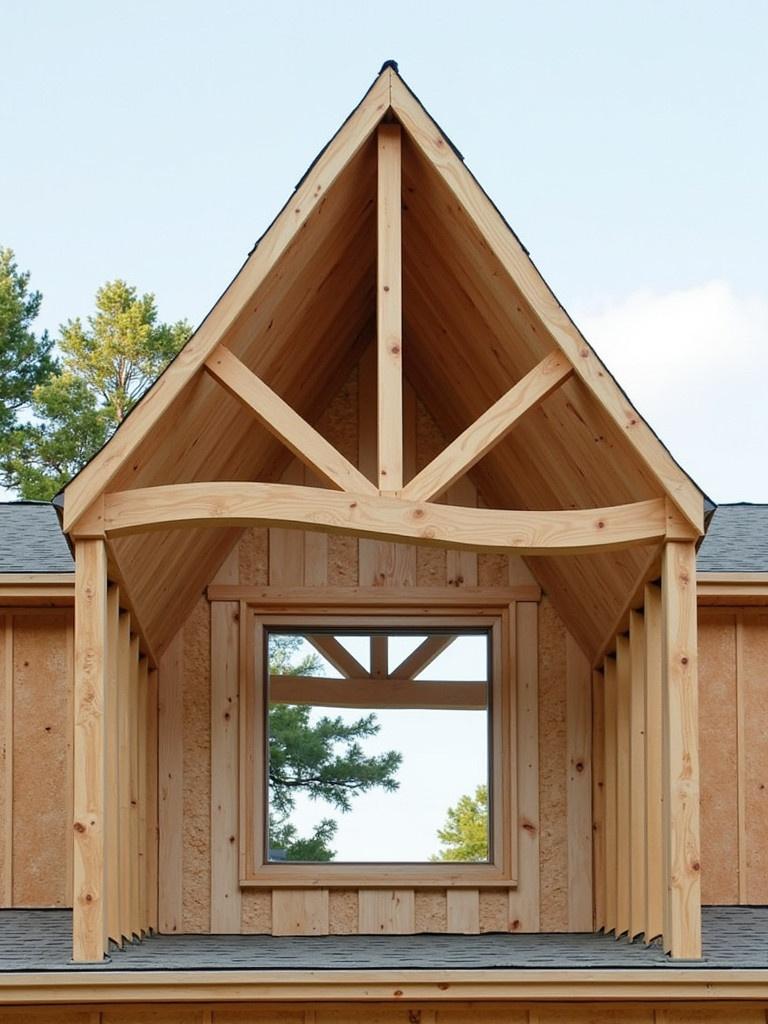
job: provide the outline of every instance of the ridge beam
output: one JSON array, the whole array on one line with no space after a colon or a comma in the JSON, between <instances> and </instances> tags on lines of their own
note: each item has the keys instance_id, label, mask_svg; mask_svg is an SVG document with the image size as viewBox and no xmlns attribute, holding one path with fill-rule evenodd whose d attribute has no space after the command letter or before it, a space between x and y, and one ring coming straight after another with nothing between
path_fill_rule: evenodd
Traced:
<instances>
[{"instance_id":1,"label":"ridge beam","mask_svg":"<svg viewBox=\"0 0 768 1024\"><path fill-rule=\"evenodd\" d=\"M281 442L306 466L333 487L362 494L376 494L377 490L368 479L313 427L263 381L247 367L225 346L220 345L204 363L205 370L232 395L250 410L264 427Z\"/></svg>"},{"instance_id":2,"label":"ridge beam","mask_svg":"<svg viewBox=\"0 0 768 1024\"><path fill-rule=\"evenodd\" d=\"M380 124L378 131L377 254L377 400L378 488L383 492L399 491L403 483L403 394L402 371L402 293L401 130L399 124Z\"/></svg>"},{"instance_id":3,"label":"ridge beam","mask_svg":"<svg viewBox=\"0 0 768 1024\"><path fill-rule=\"evenodd\" d=\"M402 499L417 501L430 501L442 494L464 475L494 447L507 436L524 414L537 406L573 374L573 366L561 351L554 351L548 355L467 428L408 483L401 492Z\"/></svg>"}]
</instances>

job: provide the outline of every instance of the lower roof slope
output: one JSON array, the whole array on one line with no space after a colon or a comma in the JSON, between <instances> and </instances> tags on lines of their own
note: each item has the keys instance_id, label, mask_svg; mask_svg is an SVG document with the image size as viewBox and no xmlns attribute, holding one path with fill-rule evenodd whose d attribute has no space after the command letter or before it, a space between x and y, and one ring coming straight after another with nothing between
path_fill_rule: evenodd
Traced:
<instances>
[{"instance_id":1,"label":"lower roof slope","mask_svg":"<svg viewBox=\"0 0 768 1024\"><path fill-rule=\"evenodd\" d=\"M768 572L768 504L732 503L717 506L704 539L698 552L697 567L702 572L734 573Z\"/></svg>"},{"instance_id":2,"label":"lower roof slope","mask_svg":"<svg viewBox=\"0 0 768 1024\"><path fill-rule=\"evenodd\" d=\"M67 542L61 530L57 513L53 505L43 502L20 501L22 502L0 503L0 573L61 573L74 572L74 562Z\"/></svg>"}]
</instances>

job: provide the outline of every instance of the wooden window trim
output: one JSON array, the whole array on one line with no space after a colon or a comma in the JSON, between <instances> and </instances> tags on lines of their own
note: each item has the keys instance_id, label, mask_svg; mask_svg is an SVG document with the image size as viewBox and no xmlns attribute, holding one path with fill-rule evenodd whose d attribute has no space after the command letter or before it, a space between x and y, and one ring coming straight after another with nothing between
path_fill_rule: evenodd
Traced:
<instances>
[{"instance_id":1,"label":"wooden window trim","mask_svg":"<svg viewBox=\"0 0 768 1024\"><path fill-rule=\"evenodd\" d=\"M240 886L269 888L390 887L394 885L412 888L517 887L517 843L513 840L517 818L517 784L513 771L516 755L516 724L515 665L507 652L514 650L514 618L507 604L494 609L458 606L429 615L422 609L352 607L335 609L333 614L323 614L316 604L281 615L245 603L241 606L240 783ZM492 657L491 706L491 767L492 859L489 863L460 865L449 862L417 864L388 863L340 864L269 863L264 858L265 798L265 742L263 706L263 626L364 626L369 623L382 626L487 627L491 632Z\"/></svg>"}]
</instances>

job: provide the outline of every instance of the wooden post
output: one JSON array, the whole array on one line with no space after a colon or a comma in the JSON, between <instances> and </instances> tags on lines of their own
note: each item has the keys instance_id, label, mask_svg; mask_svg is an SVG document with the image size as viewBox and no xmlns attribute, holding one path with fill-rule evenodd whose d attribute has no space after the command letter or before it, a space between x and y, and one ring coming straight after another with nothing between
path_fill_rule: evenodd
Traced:
<instances>
[{"instance_id":1,"label":"wooden post","mask_svg":"<svg viewBox=\"0 0 768 1024\"><path fill-rule=\"evenodd\" d=\"M663 723L662 617L660 588L654 582L645 586L644 613L646 652L645 660L646 730L646 814L647 867L646 886L646 943L663 934L664 882L663 857L663 795L662 775Z\"/></svg>"},{"instance_id":2,"label":"wooden post","mask_svg":"<svg viewBox=\"0 0 768 1024\"><path fill-rule=\"evenodd\" d=\"M665 544L662 567L663 662L664 680L663 706L664 726L663 761L665 898L664 919L664 946L675 957L693 959L701 957L701 906L700 883L698 722L697 663L697 616L695 548L694 541L678 541Z\"/></svg>"},{"instance_id":3,"label":"wooden post","mask_svg":"<svg viewBox=\"0 0 768 1024\"><path fill-rule=\"evenodd\" d=\"M378 487L384 491L399 491L403 485L403 398L402 375L402 258L401 203L401 145L400 126L396 124L381 124L378 131L377 300L378 459Z\"/></svg>"},{"instance_id":4,"label":"wooden post","mask_svg":"<svg viewBox=\"0 0 768 1024\"><path fill-rule=\"evenodd\" d=\"M74 859L73 958L76 962L100 962L104 957L107 916L105 881L105 834L106 746L104 706L107 682L108 651L107 626L107 559L105 543L98 539L76 540L75 609L74 717Z\"/></svg>"}]
</instances>

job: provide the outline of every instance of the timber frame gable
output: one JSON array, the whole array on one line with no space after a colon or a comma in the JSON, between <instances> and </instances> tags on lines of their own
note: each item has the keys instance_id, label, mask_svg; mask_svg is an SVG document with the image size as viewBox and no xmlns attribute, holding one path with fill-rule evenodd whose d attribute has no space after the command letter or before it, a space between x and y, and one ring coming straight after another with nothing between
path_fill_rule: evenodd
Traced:
<instances>
[{"instance_id":1,"label":"timber frame gable","mask_svg":"<svg viewBox=\"0 0 768 1024\"><path fill-rule=\"evenodd\" d=\"M202 325L109 441L62 493L63 517L76 557L74 672L74 957L98 961L110 941L141 934L155 926L157 878L133 877L149 845L151 793L134 837L130 876L117 845L124 809L109 798L120 786L124 715L152 716L158 665L194 605L249 527L314 531L389 542L522 556L578 644L582 661L594 670L594 698L599 708L606 795L598 795L601 829L595 850L595 927L649 942L659 936L675 957L701 956L699 853L695 547L704 530L704 498L633 407L557 301L516 237L392 64L386 64L362 101L319 157ZM376 386L366 414L374 419L375 457L365 460L331 442L317 425L329 397L354 370ZM442 447L421 467L409 463L403 434L408 408L420 401L445 438ZM470 477L480 497L463 504L455 486ZM322 603L351 603L347 597L328 591ZM295 458L302 464L299 479L284 477Z\"/></svg>"}]
</instances>

